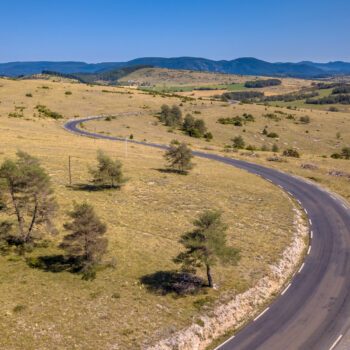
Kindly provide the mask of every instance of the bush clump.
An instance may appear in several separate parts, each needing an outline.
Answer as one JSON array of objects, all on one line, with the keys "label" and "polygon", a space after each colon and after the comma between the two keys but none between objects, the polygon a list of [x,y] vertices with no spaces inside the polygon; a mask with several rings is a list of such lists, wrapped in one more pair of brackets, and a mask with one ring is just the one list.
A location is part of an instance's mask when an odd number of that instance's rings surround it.
[{"label": "bush clump", "polygon": [[245,145],[245,142],[242,136],[236,136],[236,137],[232,139],[233,143],[233,148],[239,149],[243,149]]},{"label": "bush clump", "polygon": [[56,112],[52,111],[44,105],[42,105],[38,104],[35,108],[39,113],[39,117],[48,117],[56,120],[58,119],[62,119],[63,117],[62,115]]},{"label": "bush clump", "polygon": [[289,157],[300,158],[300,155],[298,151],[292,148],[290,148],[283,151],[283,156]]},{"label": "bush clump", "polygon": [[278,134],[274,132],[271,132],[267,134],[267,137],[272,138],[279,138],[279,135]]}]

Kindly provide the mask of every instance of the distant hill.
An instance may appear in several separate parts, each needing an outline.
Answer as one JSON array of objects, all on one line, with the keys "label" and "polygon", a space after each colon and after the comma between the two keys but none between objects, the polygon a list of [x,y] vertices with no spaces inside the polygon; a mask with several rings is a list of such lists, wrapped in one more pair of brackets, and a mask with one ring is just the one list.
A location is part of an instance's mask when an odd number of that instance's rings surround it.
[{"label": "distant hill", "polygon": [[75,73],[64,73],[55,71],[47,70],[43,70],[42,73],[45,74],[73,79],[75,79],[83,83],[101,83],[111,85],[117,84],[118,80],[140,69],[149,68],[153,67],[150,65],[145,65],[139,64],[141,65],[136,65],[124,67],[119,69],[109,70],[104,72],[96,73],[81,73],[83,72]]},{"label": "distant hill", "polygon": [[139,58],[126,62],[107,62],[94,64],[90,64],[83,62],[51,62],[47,61],[31,62],[12,62],[0,64],[0,75],[9,76],[13,76],[28,75],[40,73],[44,70],[49,70],[64,73],[100,73],[135,65],[149,65],[157,67],[166,68],[215,72],[246,75],[284,76],[305,77],[314,77],[332,74],[350,74],[350,63],[340,61],[325,63],[317,63],[306,61],[295,63],[272,63],[254,58],[240,58],[232,60],[224,60],[216,61],[203,58],[187,57],[166,58],[156,57],[147,57],[143,58]]}]

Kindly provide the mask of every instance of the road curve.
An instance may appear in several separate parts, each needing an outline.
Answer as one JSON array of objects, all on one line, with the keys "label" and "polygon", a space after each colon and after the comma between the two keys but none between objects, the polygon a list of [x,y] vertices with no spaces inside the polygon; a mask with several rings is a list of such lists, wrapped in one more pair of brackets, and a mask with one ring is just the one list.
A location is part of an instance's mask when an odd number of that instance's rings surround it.
[{"label": "road curve", "polygon": [[[302,179],[274,169],[244,161],[207,153],[195,151],[194,155],[199,157],[218,161],[247,171],[260,176],[283,188],[299,201],[305,209],[310,221],[310,246],[303,264],[283,293],[277,297],[261,315],[249,323],[232,338],[215,349],[224,350],[335,350],[342,337],[350,328],[350,214],[348,206],[340,199],[316,185]],[[123,141],[126,139],[91,133],[78,128],[79,123],[105,117],[94,117],[70,121],[64,124],[64,128],[76,134],[110,140]],[[133,140],[127,140],[133,143],[163,149],[168,147],[160,145]],[[134,113],[125,113],[117,116],[136,114]]]}]

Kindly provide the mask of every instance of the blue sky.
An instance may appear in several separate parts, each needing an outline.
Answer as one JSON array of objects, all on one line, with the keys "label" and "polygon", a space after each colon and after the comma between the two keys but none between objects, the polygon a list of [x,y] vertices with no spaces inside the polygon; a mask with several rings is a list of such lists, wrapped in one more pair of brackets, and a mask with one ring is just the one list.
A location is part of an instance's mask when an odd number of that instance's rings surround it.
[{"label": "blue sky", "polygon": [[273,62],[311,60],[319,62],[339,60],[350,61],[350,0],[222,0],[217,1],[209,0],[123,0],[0,0],[0,62],[44,60],[70,60],[90,62],[123,61],[139,57],[153,56],[166,57],[188,56],[203,57],[213,59],[233,59],[239,57],[255,57]]}]

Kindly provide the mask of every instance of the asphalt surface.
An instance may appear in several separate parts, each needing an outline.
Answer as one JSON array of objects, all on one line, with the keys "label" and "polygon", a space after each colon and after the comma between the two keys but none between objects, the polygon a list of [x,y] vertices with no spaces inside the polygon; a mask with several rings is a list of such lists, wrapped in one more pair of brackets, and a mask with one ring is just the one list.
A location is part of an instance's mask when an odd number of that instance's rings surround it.
[{"label": "asphalt surface", "polygon": [[[299,201],[305,210],[310,222],[310,244],[308,252],[303,263],[283,292],[264,310],[258,315],[232,338],[215,349],[226,350],[310,350],[350,349],[350,346],[343,348],[346,338],[349,338],[350,316],[350,210],[341,199],[312,183],[297,177],[270,168],[240,160],[202,152],[192,152],[196,156],[221,162],[247,171],[260,176],[283,188]],[[124,141],[126,139],[91,133],[78,128],[79,123],[105,117],[95,117],[70,121],[65,124],[64,128],[76,134],[116,141]],[[127,142],[163,149],[168,147],[160,145],[133,140],[127,140]],[[136,113],[124,113],[117,116],[131,115]],[[145,114],[150,112],[140,112]]]}]

